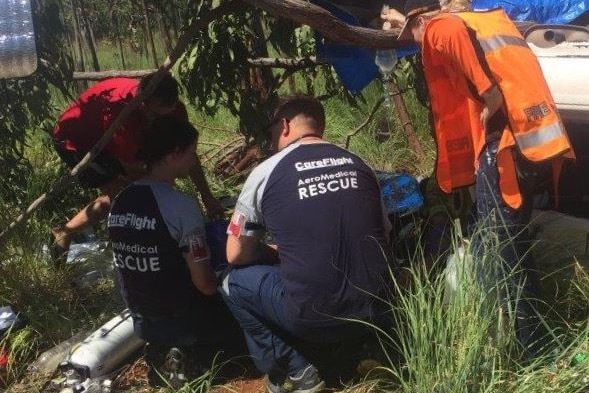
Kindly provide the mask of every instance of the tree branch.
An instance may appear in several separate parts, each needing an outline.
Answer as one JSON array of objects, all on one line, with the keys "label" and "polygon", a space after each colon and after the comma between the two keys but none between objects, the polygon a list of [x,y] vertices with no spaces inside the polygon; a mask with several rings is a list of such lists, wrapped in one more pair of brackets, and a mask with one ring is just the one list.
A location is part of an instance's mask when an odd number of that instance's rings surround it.
[{"label": "tree branch", "polygon": [[355,129],[346,135],[345,148],[348,149],[350,144],[351,138],[356,135],[360,131],[371,122],[375,115],[377,111],[383,103],[385,98],[381,97],[375,104],[372,109],[368,116],[362,124],[361,124]]},{"label": "tree branch", "polygon": [[134,78],[141,78],[147,75],[149,75],[157,71],[157,69],[145,69],[143,70],[111,70],[99,72],[86,72],[74,71],[72,78],[74,80],[83,80],[98,81],[103,79],[115,77]]},{"label": "tree branch", "polygon": [[334,16],[329,12],[323,8],[313,4],[306,0],[242,0],[252,6],[260,8],[276,16],[292,20],[298,23],[307,25],[320,32],[325,38],[334,42],[377,49],[382,49],[397,48],[411,43],[397,40],[399,29],[386,31],[349,25]]},{"label": "tree branch", "polygon": [[59,193],[68,186],[81,171],[85,169],[104,148],[109,142],[116,131],[120,128],[123,123],[142,102],[153,93],[158,83],[185,51],[190,43],[193,36],[200,30],[208,26],[210,22],[228,13],[241,9],[241,1],[234,0],[223,4],[212,10],[202,17],[194,20],[187,30],[178,40],[177,44],[145,88],[145,91],[141,91],[131,102],[129,102],[102,136],[92,148],[72,170],[69,174],[59,179],[49,191],[40,196],[0,234],[0,246],[4,245],[10,233],[19,225],[26,221],[34,211],[38,208],[48,199]]},{"label": "tree branch", "polygon": [[[254,67],[262,67],[277,68],[292,69],[307,68],[327,64],[329,63],[318,60],[313,56],[310,57],[292,58],[251,58],[247,60],[250,65]],[[158,69],[144,69],[142,70],[110,70],[98,72],[88,72],[74,71],[72,78],[74,80],[86,80],[97,81],[107,78],[116,77],[141,78],[145,76],[156,72]]]},{"label": "tree branch", "polygon": [[327,62],[322,61],[318,60],[314,55],[309,57],[293,58],[252,58],[248,59],[248,64],[259,67],[284,68],[302,68],[311,67],[319,65],[328,64]]}]

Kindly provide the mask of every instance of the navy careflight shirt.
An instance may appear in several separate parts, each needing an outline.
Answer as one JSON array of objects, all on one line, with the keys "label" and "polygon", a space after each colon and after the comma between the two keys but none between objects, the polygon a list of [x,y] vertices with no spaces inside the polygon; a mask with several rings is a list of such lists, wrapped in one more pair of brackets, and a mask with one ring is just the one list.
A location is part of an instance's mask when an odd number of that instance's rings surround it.
[{"label": "navy careflight shirt", "polygon": [[204,220],[195,201],[174,189],[171,185],[161,182],[137,181],[126,188],[115,198],[108,220],[108,231],[113,247],[115,268],[121,287],[122,296],[130,310],[145,317],[158,318],[172,317],[186,309],[191,305],[198,293],[191,280],[190,271],[181,252],[196,233],[204,233]]},{"label": "navy careflight shirt", "polygon": [[277,245],[280,261],[280,275],[284,285],[283,305],[286,317],[296,324],[303,326],[329,326],[338,322],[333,317],[364,318],[370,316],[374,295],[381,294],[388,272],[385,251],[385,233],[379,187],[373,172],[360,158],[346,150],[326,142],[306,144],[298,142],[287,147],[257,167],[248,178],[239,197],[228,233],[233,235],[262,237],[267,230]]}]

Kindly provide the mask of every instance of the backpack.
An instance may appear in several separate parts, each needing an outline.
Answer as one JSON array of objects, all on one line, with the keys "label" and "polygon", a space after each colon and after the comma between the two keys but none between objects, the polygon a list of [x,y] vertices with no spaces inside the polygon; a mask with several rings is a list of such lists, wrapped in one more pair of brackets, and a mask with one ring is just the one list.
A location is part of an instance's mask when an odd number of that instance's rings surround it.
[{"label": "backpack", "polygon": [[386,212],[389,215],[405,216],[416,212],[422,208],[424,204],[424,198],[420,190],[419,183],[415,177],[407,173],[399,172],[401,173],[376,172],[376,176],[381,189],[381,195]]}]

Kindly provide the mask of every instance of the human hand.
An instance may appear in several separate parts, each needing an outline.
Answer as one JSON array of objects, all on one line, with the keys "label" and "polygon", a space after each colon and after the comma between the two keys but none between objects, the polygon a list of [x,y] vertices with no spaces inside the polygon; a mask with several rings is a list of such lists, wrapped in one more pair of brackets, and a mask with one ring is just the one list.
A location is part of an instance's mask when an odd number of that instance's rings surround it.
[{"label": "human hand", "polygon": [[494,85],[481,95],[484,101],[484,105],[481,111],[480,116],[480,120],[484,131],[486,131],[489,119],[498,111],[503,107],[504,103],[503,95],[497,86]]},{"label": "human hand", "polygon": [[480,121],[482,126],[483,132],[486,132],[487,126],[488,121],[490,116],[489,115],[489,108],[488,106],[484,106],[480,114]]},{"label": "human hand", "polygon": [[393,8],[383,7],[383,10],[381,12],[380,17],[383,22],[382,29],[385,30],[389,30],[393,28],[401,28],[404,24],[406,19],[404,15],[397,10]]}]

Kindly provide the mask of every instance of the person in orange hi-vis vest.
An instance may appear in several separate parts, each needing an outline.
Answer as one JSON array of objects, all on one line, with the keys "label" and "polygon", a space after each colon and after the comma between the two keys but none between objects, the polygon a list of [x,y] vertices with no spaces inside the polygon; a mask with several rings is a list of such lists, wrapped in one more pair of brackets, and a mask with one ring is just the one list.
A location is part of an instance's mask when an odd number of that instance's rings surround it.
[{"label": "person in orange hi-vis vest", "polygon": [[[458,188],[475,184],[478,227],[473,236],[475,254],[477,258],[477,277],[481,285],[497,287],[497,283],[506,282],[498,292],[503,310],[515,310],[517,336],[526,356],[535,355],[541,336],[539,318],[534,305],[538,290],[529,253],[529,240],[526,228],[530,218],[531,202],[529,195],[534,183],[552,162],[556,174],[564,158],[573,158],[574,154],[537,60],[511,20],[499,9],[482,12],[442,12],[438,0],[408,0],[405,7],[406,20],[399,39],[413,39],[421,48],[424,73],[429,91],[437,149],[436,177],[439,187],[448,193]],[[491,250],[499,250],[500,256],[491,257]]]}]

